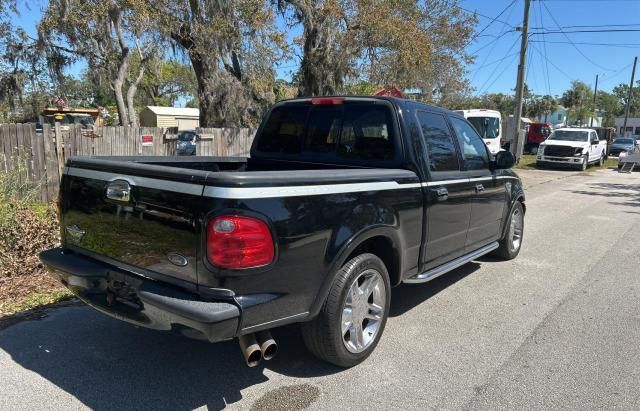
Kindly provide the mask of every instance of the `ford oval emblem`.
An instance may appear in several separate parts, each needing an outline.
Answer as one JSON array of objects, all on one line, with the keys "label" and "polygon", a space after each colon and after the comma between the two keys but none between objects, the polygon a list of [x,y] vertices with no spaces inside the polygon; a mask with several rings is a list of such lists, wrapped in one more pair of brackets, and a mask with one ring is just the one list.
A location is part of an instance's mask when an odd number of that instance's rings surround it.
[{"label": "ford oval emblem", "polygon": [[186,257],[180,254],[173,252],[167,254],[167,259],[173,264],[177,266],[182,267],[186,266],[188,263],[188,261]]}]

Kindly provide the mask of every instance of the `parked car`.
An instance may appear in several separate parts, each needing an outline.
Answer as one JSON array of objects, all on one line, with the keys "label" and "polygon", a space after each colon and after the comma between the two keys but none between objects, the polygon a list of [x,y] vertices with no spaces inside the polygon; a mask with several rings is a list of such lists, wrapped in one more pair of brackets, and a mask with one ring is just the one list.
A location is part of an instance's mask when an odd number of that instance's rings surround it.
[{"label": "parked car", "polygon": [[625,163],[633,163],[633,167],[632,167],[631,171],[639,171],[640,167],[636,167],[640,162],[640,146],[635,145],[629,150],[619,152],[618,162],[617,166],[619,170],[622,169]]},{"label": "parked car", "polygon": [[622,151],[628,152],[633,151],[638,143],[636,139],[632,137],[617,137],[613,142],[610,147],[610,154],[614,156],[618,156]]},{"label": "parked car", "polygon": [[526,135],[526,142],[524,146],[524,152],[533,154],[537,154],[539,145],[550,135],[551,131],[550,124],[546,123],[530,123]]},{"label": "parked car", "polygon": [[389,97],[324,97],[289,100],[274,105],[258,130],[248,159],[197,157],[79,157],[68,159],[61,185],[62,246],[41,253],[40,259],[55,277],[88,304],[109,315],[143,327],[179,331],[188,336],[198,335],[212,342],[238,338],[248,365],[272,358],[278,348],[268,330],[288,324],[300,323],[307,348],[321,359],[343,367],[355,366],[371,354],[381,337],[389,314],[391,288],[402,283],[425,283],[489,252],[506,261],[517,257],[523,242],[525,202],[521,181],[511,169],[514,159],[510,152],[498,152],[493,159],[474,127],[459,114],[421,103]]},{"label": "parked car", "polygon": [[537,166],[549,166],[551,165],[576,167],[584,171],[591,164],[597,164],[601,166],[604,162],[607,150],[607,145],[606,140],[600,140],[595,130],[583,128],[561,128],[554,131],[539,147],[537,155]]},{"label": "parked car", "polygon": [[197,147],[197,143],[199,140],[198,134],[194,131],[181,131],[178,135],[176,146],[176,155],[196,155]]}]

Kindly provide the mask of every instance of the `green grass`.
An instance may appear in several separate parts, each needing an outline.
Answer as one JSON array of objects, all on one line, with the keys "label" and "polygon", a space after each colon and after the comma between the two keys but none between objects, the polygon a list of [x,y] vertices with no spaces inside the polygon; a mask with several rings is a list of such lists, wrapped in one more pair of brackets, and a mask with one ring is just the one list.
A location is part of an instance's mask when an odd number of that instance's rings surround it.
[{"label": "green grass", "polygon": [[10,315],[14,314],[46,305],[57,303],[71,298],[74,295],[69,291],[65,289],[60,289],[58,290],[54,290],[50,292],[39,292],[28,295],[23,299],[18,302],[8,304],[3,308],[2,313],[4,315]]},{"label": "green grass", "polygon": [[[536,165],[536,155],[528,154],[523,154],[518,164],[514,165],[514,169],[538,169]],[[618,160],[610,157],[604,163],[602,167],[596,165],[592,165],[587,168],[586,172],[592,172],[597,170],[601,170],[613,168],[617,168]]]},{"label": "green grass", "polygon": [[515,169],[536,169],[536,155],[527,154],[523,154],[520,160],[520,162],[515,165],[514,166]]}]

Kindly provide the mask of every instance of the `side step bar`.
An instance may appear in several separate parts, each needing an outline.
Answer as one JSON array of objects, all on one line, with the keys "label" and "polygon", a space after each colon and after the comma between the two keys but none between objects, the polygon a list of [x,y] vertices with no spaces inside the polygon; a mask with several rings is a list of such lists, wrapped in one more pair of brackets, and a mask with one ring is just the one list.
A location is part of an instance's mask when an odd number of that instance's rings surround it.
[{"label": "side step bar", "polygon": [[404,280],[404,283],[424,283],[432,280],[467,263],[493,251],[499,247],[498,241],[490,244],[472,252],[457,258],[440,266],[434,268],[425,272]]}]

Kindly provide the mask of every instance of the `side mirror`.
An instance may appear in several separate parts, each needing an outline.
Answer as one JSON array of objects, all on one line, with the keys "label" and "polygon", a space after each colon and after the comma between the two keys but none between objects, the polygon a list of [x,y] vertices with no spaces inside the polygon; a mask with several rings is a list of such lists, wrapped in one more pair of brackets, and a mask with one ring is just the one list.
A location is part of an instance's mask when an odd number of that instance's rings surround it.
[{"label": "side mirror", "polygon": [[512,168],[515,163],[515,158],[513,154],[509,151],[499,151],[495,156],[495,169],[508,169]]}]

